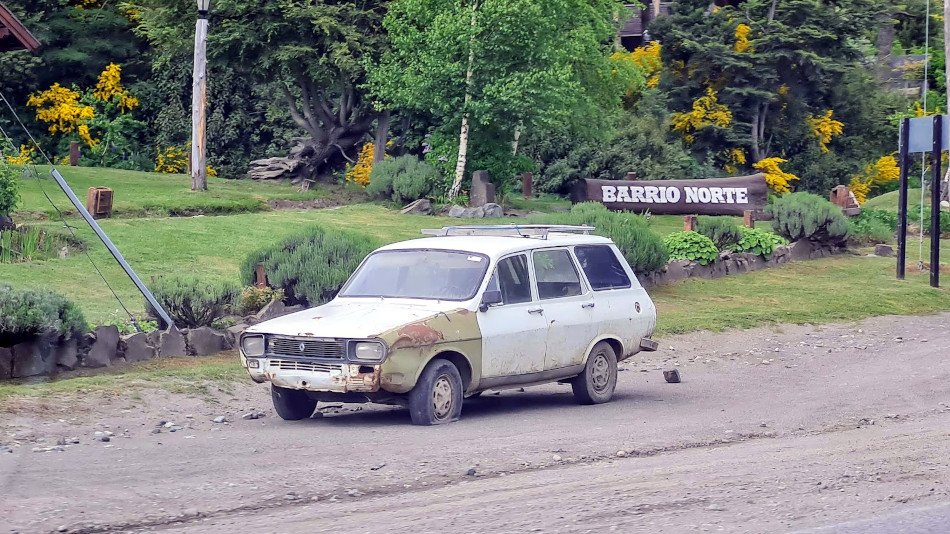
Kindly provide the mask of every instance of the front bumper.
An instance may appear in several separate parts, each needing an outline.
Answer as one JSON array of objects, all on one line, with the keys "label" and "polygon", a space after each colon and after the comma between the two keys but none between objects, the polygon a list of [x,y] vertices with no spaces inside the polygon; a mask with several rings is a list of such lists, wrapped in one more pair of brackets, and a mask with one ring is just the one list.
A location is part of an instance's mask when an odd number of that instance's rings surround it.
[{"label": "front bumper", "polygon": [[[242,363],[254,381],[260,383],[267,381],[284,388],[324,392],[345,393],[371,393],[379,390],[380,382],[380,365],[372,365],[337,362],[328,363],[313,361],[303,361],[280,357],[247,358],[241,354]],[[257,368],[253,367],[251,362],[257,362]]]}]

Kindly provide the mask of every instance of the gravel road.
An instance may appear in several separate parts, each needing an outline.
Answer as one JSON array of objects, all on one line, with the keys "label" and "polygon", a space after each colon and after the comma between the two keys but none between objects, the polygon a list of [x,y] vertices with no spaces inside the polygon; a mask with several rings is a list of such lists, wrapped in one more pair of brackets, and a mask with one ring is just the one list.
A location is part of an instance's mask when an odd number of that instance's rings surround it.
[{"label": "gravel road", "polygon": [[[879,317],[855,324],[786,326],[722,333],[698,333],[661,340],[660,351],[624,362],[615,399],[603,406],[576,406],[568,386],[550,385],[485,395],[465,402],[461,421],[440,427],[413,427],[404,408],[322,405],[314,419],[294,423],[280,421],[273,412],[266,386],[239,384],[197,394],[149,389],[8,402],[0,416],[0,532],[173,532],[177,533],[296,532],[857,532],[865,524],[888,533],[888,521],[910,521],[928,532],[947,532],[950,509],[950,314],[921,317]],[[667,385],[661,370],[678,367],[684,382]]]}]

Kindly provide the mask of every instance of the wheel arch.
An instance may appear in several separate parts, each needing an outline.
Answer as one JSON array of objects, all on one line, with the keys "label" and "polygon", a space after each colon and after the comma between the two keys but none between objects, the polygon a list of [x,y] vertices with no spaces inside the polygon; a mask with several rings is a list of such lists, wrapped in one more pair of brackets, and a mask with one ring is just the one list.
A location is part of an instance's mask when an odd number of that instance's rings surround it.
[{"label": "wheel arch", "polygon": [[624,359],[624,349],[622,341],[617,337],[608,335],[604,335],[594,339],[589,345],[585,354],[583,363],[586,364],[589,357],[594,347],[601,342],[606,342],[613,349],[618,362]]},{"label": "wheel arch", "polygon": [[443,359],[452,363],[458,370],[461,377],[463,387],[463,391],[467,392],[472,385],[473,377],[473,368],[471,363],[465,355],[457,351],[449,349],[438,352],[429,360],[423,368],[427,366],[433,361],[437,359]]}]

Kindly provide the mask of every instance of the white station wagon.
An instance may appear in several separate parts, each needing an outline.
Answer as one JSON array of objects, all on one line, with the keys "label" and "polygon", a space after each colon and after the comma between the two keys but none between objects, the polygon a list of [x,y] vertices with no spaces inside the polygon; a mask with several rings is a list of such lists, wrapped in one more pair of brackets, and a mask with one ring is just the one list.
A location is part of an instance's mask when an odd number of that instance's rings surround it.
[{"label": "white station wagon", "polygon": [[656,350],[656,342],[650,338],[656,323],[656,308],[616,246],[607,238],[590,235],[591,226],[503,225],[446,227],[422,232],[434,236],[383,246],[369,255],[330,303],[251,326],[240,338],[241,361],[255,382],[271,382],[273,404],[278,414],[287,421],[311,417],[318,401],[371,402],[408,405],[412,423],[428,425],[450,422],[460,418],[463,399],[481,392],[558,381],[571,383],[576,400],[585,405],[608,402],[617,384],[617,362],[644,350]]}]

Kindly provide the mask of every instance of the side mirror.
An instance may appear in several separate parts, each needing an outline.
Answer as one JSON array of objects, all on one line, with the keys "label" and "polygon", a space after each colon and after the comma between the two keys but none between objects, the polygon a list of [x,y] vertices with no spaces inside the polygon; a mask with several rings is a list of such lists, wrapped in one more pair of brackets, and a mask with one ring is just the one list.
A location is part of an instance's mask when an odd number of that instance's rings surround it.
[{"label": "side mirror", "polygon": [[497,290],[488,290],[484,292],[482,300],[478,310],[485,312],[490,306],[503,303],[503,300],[501,292]]}]

